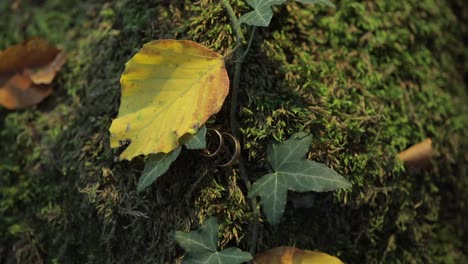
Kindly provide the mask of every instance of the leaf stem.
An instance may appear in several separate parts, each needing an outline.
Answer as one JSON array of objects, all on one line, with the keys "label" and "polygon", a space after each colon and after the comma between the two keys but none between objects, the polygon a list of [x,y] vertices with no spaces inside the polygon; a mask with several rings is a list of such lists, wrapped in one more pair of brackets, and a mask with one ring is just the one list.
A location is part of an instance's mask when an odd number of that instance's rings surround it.
[{"label": "leaf stem", "polygon": [[[236,38],[236,48],[235,54],[236,56],[233,80],[231,89],[230,120],[231,133],[235,137],[239,139],[239,126],[236,115],[238,111],[238,96],[240,84],[240,78],[243,62],[250,49],[255,33],[255,28],[253,28],[246,49],[243,51],[243,45],[244,37],[233,9],[228,0],[223,0],[222,2],[226,9],[231,21]],[[256,247],[258,236],[258,219],[259,215],[256,197],[250,199],[252,210],[251,236],[249,252],[253,255],[256,251]],[[251,188],[251,183],[247,175],[247,171],[241,154],[238,159],[239,165],[239,173],[241,178],[245,185],[248,193]]]},{"label": "leaf stem", "polygon": [[240,29],[240,25],[238,24],[238,20],[232,7],[229,2],[229,0],[222,0],[222,2],[225,7],[230,18],[233,29],[236,35],[236,41],[240,43],[241,42],[245,39],[244,38],[242,31]]},{"label": "leaf stem", "polygon": [[251,34],[249,39],[248,44],[245,50],[241,56],[242,56],[242,59],[244,59],[248,53],[249,51],[254,38],[255,32],[256,27],[252,27]]}]

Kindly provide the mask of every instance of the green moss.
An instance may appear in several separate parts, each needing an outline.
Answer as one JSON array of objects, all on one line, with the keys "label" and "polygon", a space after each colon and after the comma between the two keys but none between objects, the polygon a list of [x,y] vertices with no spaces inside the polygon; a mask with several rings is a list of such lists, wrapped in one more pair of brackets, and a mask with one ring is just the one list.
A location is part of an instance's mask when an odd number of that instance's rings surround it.
[{"label": "green moss", "polygon": [[[264,153],[265,137],[284,138],[281,133],[289,133],[302,127],[314,135],[310,158],[324,162],[349,178],[355,187],[351,193],[338,192],[334,201],[330,195],[315,194],[310,199],[312,209],[293,210],[290,206],[285,221],[278,229],[281,235],[267,233],[269,238],[261,245],[264,249],[287,243],[337,254],[350,263],[426,263],[456,253],[456,257],[446,257],[462,262],[466,260],[461,247],[443,244],[444,251],[435,242],[445,224],[444,217],[462,217],[455,211],[447,212],[443,205],[448,186],[466,186],[460,177],[464,169],[462,136],[467,130],[467,120],[461,116],[467,109],[460,103],[467,98],[462,91],[465,86],[462,76],[457,71],[459,56],[463,55],[463,46],[453,26],[459,23],[448,6],[433,8],[435,2],[401,5],[384,1],[373,3],[359,3],[352,1],[341,1],[336,11],[313,8],[304,10],[301,6],[291,5],[278,11],[283,15],[274,19],[270,29],[261,32],[263,41],[257,48],[260,52],[248,62],[258,66],[247,89],[250,104],[246,104],[244,134],[248,138],[251,158]],[[438,165],[429,172],[413,175],[405,172],[394,158],[398,152],[427,137],[433,138]],[[458,155],[458,172],[443,164],[452,159]],[[255,80],[263,68],[270,68],[267,79]],[[451,239],[462,241],[458,230]],[[462,146],[449,143],[451,137]],[[431,23],[424,19],[431,15]],[[278,110],[285,115],[277,117]],[[457,195],[463,195],[460,188]]]},{"label": "green moss", "polygon": [[[468,129],[465,81],[467,56],[462,44],[468,29],[461,19],[466,11],[461,0],[445,3],[430,0],[401,4],[381,0],[373,2],[338,1],[336,10],[315,6],[304,6],[292,3],[276,10],[270,28],[258,30],[250,53],[243,68],[240,119],[245,157],[251,179],[262,176],[266,170],[265,147],[273,140],[283,140],[300,129],[311,132],[314,136],[309,158],[326,163],[353,182],[353,191],[321,194],[292,194],[282,223],[276,230],[262,222],[259,243],[260,250],[280,245],[291,245],[335,254],[349,263],[462,263],[467,261],[467,251],[462,242],[467,233],[462,223],[467,214],[466,139]],[[36,107],[19,111],[0,111],[0,263],[16,257],[18,263],[156,263],[173,262],[183,254],[169,237],[170,231],[196,229],[199,221],[216,214],[221,224],[222,245],[235,244],[246,248],[251,213],[236,179],[237,171],[217,168],[214,161],[202,157],[195,152],[185,151],[167,174],[149,189],[140,194],[135,191],[144,160],[138,159],[131,162],[114,162],[120,150],[109,149],[108,128],[118,109],[120,89],[118,80],[125,63],[147,41],[162,38],[193,39],[227,55],[234,44],[230,23],[219,1],[130,1],[122,0],[104,4],[93,1],[67,1],[52,0],[36,5],[20,1],[18,9],[11,10],[12,1],[1,1],[0,13],[5,14],[0,21],[0,50],[36,34],[64,47],[69,59],[54,84],[55,94]],[[434,166],[428,170],[409,174],[394,157],[398,152],[429,136],[434,142]],[[226,107],[211,122],[228,131]],[[249,9],[243,1],[231,1],[239,13]],[[309,204],[310,208],[292,208],[298,201]]]}]

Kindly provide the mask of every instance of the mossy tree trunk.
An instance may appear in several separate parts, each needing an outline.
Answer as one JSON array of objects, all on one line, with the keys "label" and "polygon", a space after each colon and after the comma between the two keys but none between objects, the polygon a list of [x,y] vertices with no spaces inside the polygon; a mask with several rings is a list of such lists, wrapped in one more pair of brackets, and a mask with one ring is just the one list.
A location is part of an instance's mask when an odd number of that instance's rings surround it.
[{"label": "mossy tree trunk", "polygon": [[[294,245],[306,249],[314,249],[337,255],[348,263],[463,263],[468,261],[467,234],[463,221],[468,215],[466,190],[468,186],[467,171],[466,64],[468,56],[462,42],[467,38],[466,8],[463,1],[414,1],[399,3],[385,0],[360,2],[336,1],[336,9],[291,3],[276,9],[270,28],[258,28],[251,51],[245,61],[241,79],[239,119],[243,152],[250,178],[254,180],[267,170],[265,147],[273,140],[283,140],[301,129],[314,135],[308,158],[325,163],[352,181],[353,191],[321,194],[292,194],[283,221],[276,229],[262,222],[259,239],[259,251],[281,245]],[[123,163],[113,160],[120,150],[110,149],[108,129],[119,108],[119,76],[127,60],[146,42],[160,38],[192,39],[226,55],[235,44],[229,19],[220,1],[117,1],[49,0],[45,1],[1,1],[0,6],[0,50],[32,36],[41,36],[67,49],[69,59],[54,85],[55,93],[37,107],[19,111],[0,110],[0,263],[175,263],[183,253],[170,238],[170,231],[195,229],[207,216],[216,215],[221,223],[221,246],[236,244],[247,250],[248,226],[251,215],[236,168],[218,169],[213,161],[191,152],[184,152],[171,169],[150,188],[140,194],[136,193],[136,184],[143,165],[142,158]],[[416,173],[407,172],[395,158],[398,152],[427,137],[433,138],[435,151],[433,167]],[[229,105],[213,118],[212,124],[229,131]],[[240,14],[250,9],[243,0],[232,0],[232,6]]]}]

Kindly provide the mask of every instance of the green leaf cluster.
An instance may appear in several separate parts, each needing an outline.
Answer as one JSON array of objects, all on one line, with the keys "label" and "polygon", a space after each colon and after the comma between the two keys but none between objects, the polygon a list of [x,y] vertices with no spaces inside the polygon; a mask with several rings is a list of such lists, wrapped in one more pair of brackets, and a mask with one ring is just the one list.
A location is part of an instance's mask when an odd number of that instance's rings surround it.
[{"label": "green leaf cluster", "polygon": [[201,263],[214,264],[236,264],[245,262],[250,260],[253,258],[249,253],[233,247],[225,249],[221,251],[217,251],[218,231],[218,224],[215,217],[211,217],[205,221],[205,222],[199,230],[189,232],[175,231],[175,240],[187,253],[184,257],[182,264],[197,264]]},{"label": "green leaf cluster", "polygon": [[278,224],[281,218],[285,208],[287,200],[287,194],[288,190],[299,192],[304,192],[311,191],[322,192],[351,187],[351,185],[345,178],[323,164],[303,158],[309,149],[312,137],[311,135],[304,132],[300,132],[295,134],[289,139],[282,143],[269,145],[267,152],[269,162],[274,172],[263,176],[253,184],[248,197],[260,196],[263,209],[269,222],[273,224]]}]

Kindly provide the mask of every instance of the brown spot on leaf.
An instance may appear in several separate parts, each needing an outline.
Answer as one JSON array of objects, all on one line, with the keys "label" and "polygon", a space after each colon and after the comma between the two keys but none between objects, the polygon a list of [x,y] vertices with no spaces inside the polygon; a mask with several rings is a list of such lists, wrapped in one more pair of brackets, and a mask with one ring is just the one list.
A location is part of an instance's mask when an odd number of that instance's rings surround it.
[{"label": "brown spot on leaf", "polygon": [[213,83],[213,81],[215,77],[212,75],[208,76],[207,82],[208,81],[209,83]]}]

